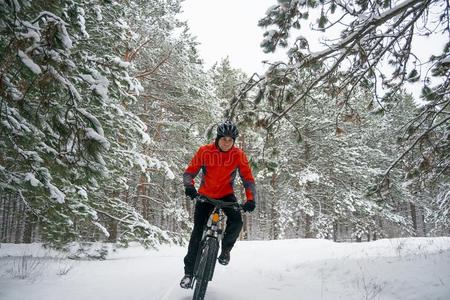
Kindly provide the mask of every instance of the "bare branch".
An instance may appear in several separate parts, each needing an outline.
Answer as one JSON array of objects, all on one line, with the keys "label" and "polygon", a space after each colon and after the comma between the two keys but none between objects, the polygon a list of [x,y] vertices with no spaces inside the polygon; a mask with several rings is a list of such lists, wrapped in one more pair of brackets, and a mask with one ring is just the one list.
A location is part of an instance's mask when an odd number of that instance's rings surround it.
[{"label": "bare branch", "polygon": [[135,78],[142,78],[153,74],[169,59],[172,53],[173,49],[173,47],[160,62],[154,67],[150,70],[147,70],[143,71],[135,76]]},{"label": "bare branch", "polygon": [[416,146],[418,142],[424,138],[425,136],[438,127],[447,122],[450,120],[450,117],[447,117],[440,122],[429,128],[418,137],[416,139],[401,155],[401,156],[396,159],[385,172],[383,176],[383,180],[379,183],[381,184],[387,177],[387,176],[390,172],[407,154]]}]

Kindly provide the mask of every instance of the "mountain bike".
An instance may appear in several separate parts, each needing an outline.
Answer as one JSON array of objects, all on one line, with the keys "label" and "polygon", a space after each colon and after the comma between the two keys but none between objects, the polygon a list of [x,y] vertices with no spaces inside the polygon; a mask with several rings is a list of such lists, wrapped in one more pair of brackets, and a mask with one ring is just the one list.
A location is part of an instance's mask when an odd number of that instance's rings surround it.
[{"label": "mountain bike", "polygon": [[226,207],[232,207],[238,210],[242,209],[241,205],[236,202],[226,202],[219,200],[209,198],[205,196],[198,196],[195,201],[209,203],[213,205],[214,207],[210,215],[207,223],[204,229],[202,238],[199,247],[194,268],[193,279],[191,286],[193,289],[195,285],[193,300],[203,300],[205,295],[208,284],[213,278],[219,247],[219,243],[222,237],[223,231],[222,220],[226,217],[222,209]]}]

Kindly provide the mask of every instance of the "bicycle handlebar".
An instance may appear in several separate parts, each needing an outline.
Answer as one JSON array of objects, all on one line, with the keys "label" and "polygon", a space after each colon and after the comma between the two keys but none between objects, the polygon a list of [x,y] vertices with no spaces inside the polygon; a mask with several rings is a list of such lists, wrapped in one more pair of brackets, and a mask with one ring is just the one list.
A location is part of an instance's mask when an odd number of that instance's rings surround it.
[{"label": "bicycle handlebar", "polygon": [[216,199],[211,198],[203,195],[199,195],[193,199],[196,199],[194,200],[200,202],[204,202],[209,203],[219,208],[228,207],[233,207],[238,210],[243,210],[242,205],[236,202],[227,202],[222,200]]}]

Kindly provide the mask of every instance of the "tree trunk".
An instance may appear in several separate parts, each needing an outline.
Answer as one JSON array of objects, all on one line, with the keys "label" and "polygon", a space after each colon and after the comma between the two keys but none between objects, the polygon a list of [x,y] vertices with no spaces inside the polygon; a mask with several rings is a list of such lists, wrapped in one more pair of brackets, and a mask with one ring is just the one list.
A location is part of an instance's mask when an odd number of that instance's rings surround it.
[{"label": "tree trunk", "polygon": [[302,225],[302,220],[300,212],[297,217],[296,225],[296,229],[295,238],[301,238],[300,231],[301,233]]},{"label": "tree trunk", "polygon": [[245,213],[243,216],[243,227],[241,233],[241,239],[246,240],[248,240],[248,219],[249,219],[247,215]]},{"label": "tree trunk", "polygon": [[16,217],[16,221],[15,232],[14,243],[16,243],[17,244],[22,242],[22,229],[24,224],[23,220],[25,215],[25,208],[22,202],[18,202],[18,207]]},{"label": "tree trunk", "polygon": [[[313,238],[313,235],[311,230],[312,222],[313,221],[311,216],[307,214],[305,214],[305,238]],[[311,159],[311,155],[312,147],[307,141],[308,140],[304,139],[304,150],[305,148],[304,154],[304,158],[306,163],[309,163]],[[308,127],[305,127],[304,132],[305,137],[310,135],[310,131]],[[311,184],[307,183],[305,189],[306,192],[308,193],[310,189],[310,185]]]},{"label": "tree trunk", "polygon": [[14,222],[16,215],[16,201],[13,201],[11,195],[9,195],[9,202],[11,203],[12,209],[10,210],[9,217],[9,230],[7,240],[8,243],[11,243],[14,229]]},{"label": "tree trunk", "polygon": [[413,227],[414,233],[413,231],[413,236],[417,236],[417,221],[416,208],[415,204],[411,203],[410,204],[410,208],[411,218],[413,226]]},{"label": "tree trunk", "polygon": [[311,225],[312,218],[307,213],[305,216],[305,238],[312,238]]},{"label": "tree trunk", "polygon": [[118,222],[115,220],[111,219],[107,224],[108,224],[108,231],[110,235],[109,236],[107,240],[109,242],[117,242],[118,230]]},{"label": "tree trunk", "polygon": [[149,199],[145,197],[141,197],[141,195],[143,195],[148,196],[148,192],[145,183],[146,183],[146,179],[144,175],[140,175],[139,184],[137,191],[137,199],[141,198],[142,208],[142,217],[143,215],[144,219],[149,220]]},{"label": "tree trunk", "polygon": [[[277,209],[277,207],[279,199],[274,199],[269,203],[271,203],[270,208],[271,214],[270,212],[271,217],[272,239],[278,239],[280,235],[280,231],[279,230],[280,226],[279,221],[279,213]],[[275,190],[276,181],[277,177],[274,171],[273,173],[270,184]]]},{"label": "tree trunk", "polygon": [[[425,217],[423,213],[421,214],[423,226],[423,236],[426,237],[427,235],[426,228]],[[448,232],[450,235],[450,229],[449,227],[449,232]]]},{"label": "tree trunk", "polygon": [[0,238],[0,242],[6,242],[7,224],[8,215],[7,211],[8,209],[7,204],[9,204],[5,196],[1,196],[1,204],[2,218],[1,223]]},{"label": "tree trunk", "polygon": [[333,241],[336,242],[337,242],[338,238],[338,225],[337,221],[334,221],[333,224]]},{"label": "tree trunk", "polygon": [[278,212],[276,209],[276,205],[273,200],[272,202],[271,209],[271,221],[272,235],[272,239],[278,239],[280,235],[279,226],[279,221]]},{"label": "tree trunk", "polygon": [[25,213],[24,229],[22,242],[27,244],[32,243],[32,236],[35,218],[35,216],[28,210],[26,210]]}]

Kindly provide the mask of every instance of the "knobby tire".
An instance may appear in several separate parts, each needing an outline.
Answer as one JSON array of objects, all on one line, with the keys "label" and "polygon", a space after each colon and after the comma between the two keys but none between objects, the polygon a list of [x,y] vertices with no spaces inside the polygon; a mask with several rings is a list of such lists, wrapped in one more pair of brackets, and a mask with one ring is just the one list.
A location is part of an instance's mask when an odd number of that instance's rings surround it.
[{"label": "knobby tire", "polygon": [[198,265],[196,283],[194,293],[193,300],[203,300],[206,293],[208,283],[212,278],[215,267],[216,260],[218,251],[218,241],[212,238],[207,239]]}]

